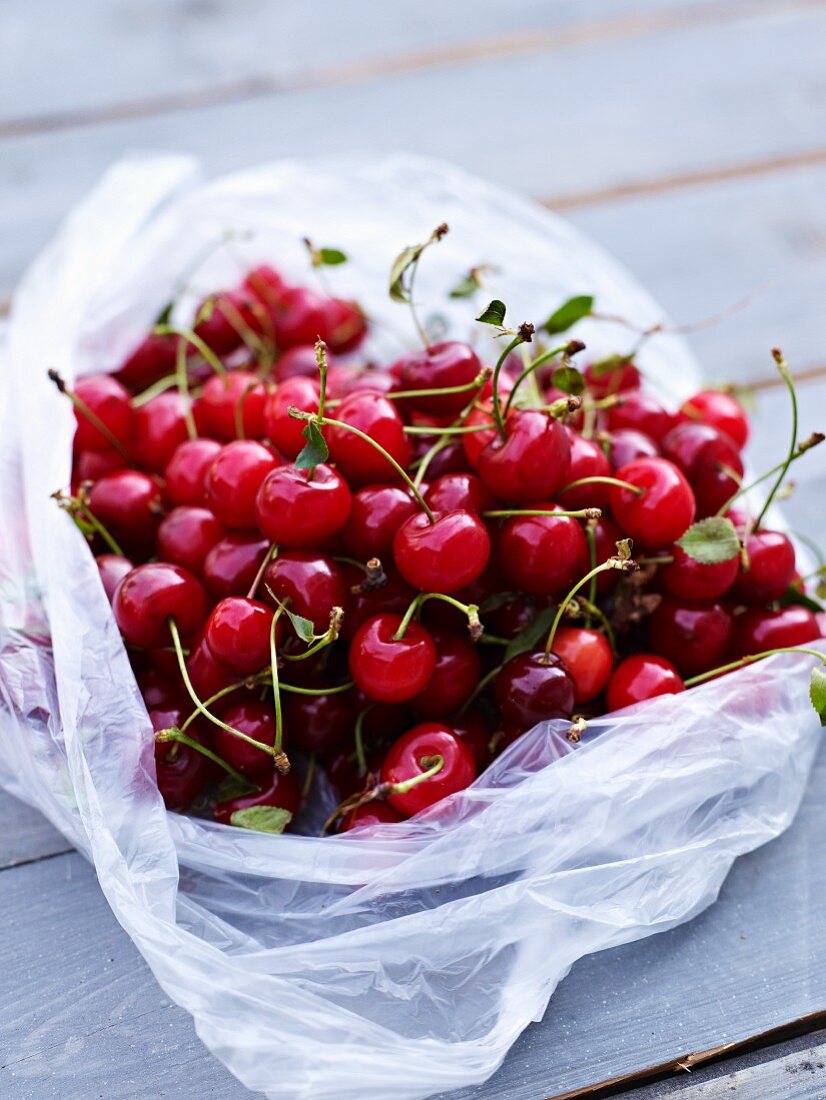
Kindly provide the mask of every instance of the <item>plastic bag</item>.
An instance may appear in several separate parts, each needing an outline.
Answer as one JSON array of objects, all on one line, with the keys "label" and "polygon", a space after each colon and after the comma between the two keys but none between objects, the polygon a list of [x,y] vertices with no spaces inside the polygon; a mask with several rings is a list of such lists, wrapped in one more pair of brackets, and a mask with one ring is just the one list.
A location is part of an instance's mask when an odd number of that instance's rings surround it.
[{"label": "plastic bag", "polygon": [[[236,277],[239,262],[268,258],[295,275],[307,272],[301,237],[346,249],[351,262],[334,273],[339,293],[357,293],[376,316],[377,354],[390,355],[399,331],[409,338],[407,313],[386,299],[386,275],[395,252],[447,219],[452,233],[423,264],[418,286],[447,329],[467,336],[469,305],[448,300],[444,293],[469,267],[485,261],[498,266],[490,280],[515,321],[543,317],[571,293],[595,293],[602,309],[645,324],[662,318],[653,303],[615,264],[560,219],[452,168],[399,156],[380,160],[277,164],[202,186],[192,160],[172,157],[133,158],[113,167],[30,270],[15,300],[10,326],[0,476],[0,783],[44,812],[95,864],[102,890],[169,996],[192,1012],[200,1038],[247,1086],[275,1099],[354,1100],[414,1098],[487,1079],[526,1024],[541,1017],[556,985],[580,956],[678,925],[712,903],[734,858],[778,835],[794,817],[819,739],[803,685],[809,659],[790,655],[592,724],[582,746],[572,748],[558,723],[544,723],[512,745],[471,788],[411,822],[378,828],[366,838],[260,835],[166,812],[154,785],[151,729],[91,556],[78,533],[48,496],[68,481],[73,423],[69,407],[45,381],[49,365],[69,379],[89,369],[111,369],[140,336],[189,270],[195,293]],[[641,361],[663,394],[677,399],[697,384],[697,369],[681,342],[663,336],[647,345]],[[596,325],[584,338],[592,348],[614,351],[628,333]],[[230,229],[233,240],[204,259],[205,250]]]}]

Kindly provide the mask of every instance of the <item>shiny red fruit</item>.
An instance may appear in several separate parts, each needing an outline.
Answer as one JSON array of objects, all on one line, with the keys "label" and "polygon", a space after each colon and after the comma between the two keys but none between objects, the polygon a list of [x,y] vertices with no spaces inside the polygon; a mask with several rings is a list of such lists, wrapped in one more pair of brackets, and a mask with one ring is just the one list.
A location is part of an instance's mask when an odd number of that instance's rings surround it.
[{"label": "shiny red fruit", "polygon": [[579,705],[590,702],[606,687],[613,668],[613,652],[605,635],[595,630],[563,626],[556,631],[552,647],[553,652],[559,657],[574,682],[575,692],[575,703]]},{"label": "shiny red fruit", "polygon": [[609,430],[628,429],[642,432],[656,442],[660,442],[663,438],[675,425],[675,415],[667,410],[656,399],[640,391],[630,391],[617,396],[617,404],[607,410],[607,423]]},{"label": "shiny red fruit", "polygon": [[171,334],[160,335],[153,332],[146,336],[128,357],[116,374],[119,381],[132,391],[139,391],[165,376],[175,372],[178,337]]},{"label": "shiny red fruit", "polygon": [[181,566],[196,574],[200,573],[208,553],[225,534],[223,526],[208,509],[189,506],[182,506],[174,509],[162,520],[157,533],[157,543],[158,555],[161,559]]},{"label": "shiny red fruit", "polygon": [[449,594],[456,592],[477,579],[485,569],[490,553],[490,539],[484,523],[476,516],[464,510],[435,514],[435,522],[431,523],[425,513],[417,513],[404,522],[394,537],[393,552],[398,570],[408,583],[422,591]]},{"label": "shiny red fruit", "polygon": [[[569,430],[570,461],[566,485],[584,478],[597,477],[607,477],[611,475],[611,467],[603,449],[595,440],[587,439],[575,432]],[[609,494],[609,487],[606,483],[596,483],[580,486],[558,493],[559,502],[566,510],[575,510],[588,507],[601,507],[607,505]]]},{"label": "shiny red fruit", "polygon": [[[394,363],[391,369],[399,377],[401,389],[405,391],[440,389],[466,385],[472,382],[482,370],[482,364],[475,352],[468,344],[456,341],[446,341],[434,344],[425,349],[416,349],[407,353]],[[410,404],[419,412],[442,416],[456,415],[468,404],[473,395],[469,390],[461,393],[423,396],[410,399]]]},{"label": "shiny red fruit", "polygon": [[[90,375],[78,379],[74,389],[75,395],[118,441],[128,450],[132,440],[134,415],[129,394],[125,387],[113,377],[108,375]],[[75,451],[107,452],[111,446],[109,439],[79,409],[75,408],[75,416],[77,424],[74,441]]]},{"label": "shiny red fruit", "polygon": [[708,671],[723,664],[730,649],[733,632],[733,623],[731,613],[719,602],[696,603],[681,601],[669,596],[664,598],[654,611],[650,620],[650,636],[652,648],[671,662],[683,676],[691,676]]},{"label": "shiny red fruit", "polygon": [[821,630],[815,615],[805,607],[791,605],[774,610],[759,608],[748,609],[734,619],[733,658],[756,654],[767,650],[792,646],[804,646],[821,637]]},{"label": "shiny red fruit", "polygon": [[[588,570],[589,552],[585,535],[579,523],[571,517],[551,515],[534,516],[513,516],[506,520],[498,541],[497,556],[507,577],[515,587],[533,595],[560,596],[569,590],[575,581]],[[534,504],[537,510],[553,510],[557,507],[549,501],[540,501]]]},{"label": "shiny red fruit", "polygon": [[[294,407],[305,412],[317,412],[319,403],[319,385],[315,378],[298,376],[281,383],[268,394],[263,410],[263,421],[264,433],[281,454],[293,461],[307,443],[302,434],[307,422],[289,416],[289,408]],[[313,361],[315,376],[319,372],[313,351]]]},{"label": "shiny red fruit", "polygon": [[[329,627],[331,610],[336,606],[347,612],[349,593],[342,569],[332,558],[310,551],[281,551],[266,568],[263,580],[262,593],[269,588],[277,599],[288,606],[290,611],[311,621],[316,633],[323,633]],[[268,593],[264,598],[266,602],[271,602]]]},{"label": "shiny red fruit", "polygon": [[171,637],[167,620],[173,617],[183,640],[193,636],[204,622],[207,608],[204,590],[198,580],[185,570],[175,565],[159,562],[139,565],[122,580],[116,591],[113,606],[116,622],[126,641],[140,647],[150,649],[171,645]]},{"label": "shiny red fruit", "polygon": [[663,454],[677,465],[685,474],[694,489],[699,514],[704,516],[716,514],[739,489],[744,471],[743,462],[735,445],[728,437],[709,425],[696,423],[682,423],[667,434],[662,445]]},{"label": "shiny red fruit", "polygon": [[393,807],[406,816],[411,816],[468,787],[477,776],[473,756],[469,748],[448,726],[435,722],[425,722],[411,729],[391,746],[383,761],[380,774],[381,782],[398,785],[416,777],[429,770],[438,756],[442,758],[442,766],[438,772],[403,792],[395,792],[388,795],[387,800]]},{"label": "shiny red fruit", "polygon": [[457,510],[463,510],[479,515],[486,510],[496,508],[495,498],[479,477],[471,473],[457,472],[443,475],[431,481],[425,496],[426,502],[434,512],[447,512]]},{"label": "shiny red fruit", "polygon": [[606,364],[594,363],[585,367],[584,374],[587,385],[595,397],[600,398],[621,392],[638,389],[641,384],[641,375],[633,363],[623,363],[615,362],[606,370]]},{"label": "shiny red fruit", "polygon": [[260,439],[264,434],[264,405],[266,396],[263,384],[254,373],[243,370],[235,370],[223,376],[216,375],[206,381],[202,390],[199,407],[199,416],[201,427],[205,434],[228,443],[241,437],[238,430],[240,421],[243,437],[250,439]]},{"label": "shiny red fruit", "polygon": [[727,435],[739,450],[743,449],[749,437],[749,425],[747,416],[741,404],[730,394],[714,390],[700,391],[684,402],[680,409],[681,419],[691,422],[699,421],[710,425]]},{"label": "shiny red fruit", "polygon": [[163,513],[163,496],[158,481],[150,475],[134,469],[120,469],[101,478],[92,487],[89,494],[89,508],[129,557],[141,559],[153,553],[156,533]]},{"label": "shiny red fruit", "polygon": [[298,783],[292,771],[284,775],[274,769],[268,786],[262,791],[236,797],[217,804],[214,809],[215,820],[222,824],[233,825],[232,816],[238,811],[255,807],[274,807],[285,810],[293,816],[297,812],[300,799],[300,791]]},{"label": "shiny red fruit", "polygon": [[256,441],[239,440],[225,445],[213,461],[209,469],[206,481],[207,503],[218,519],[228,527],[241,529],[254,527],[256,522],[256,501],[257,495],[267,475],[277,467],[279,461],[267,447]]},{"label": "shiny red fruit", "polygon": [[613,472],[630,462],[643,458],[659,457],[661,453],[660,447],[652,438],[640,431],[633,429],[618,429],[608,434],[608,455],[610,468]]},{"label": "shiny red fruit", "polygon": [[184,441],[175,450],[164,471],[167,494],[173,505],[188,505],[203,506],[206,502],[206,481],[207,473],[212,462],[221,450],[221,444],[216,440],[198,438]]},{"label": "shiny red fruit", "polygon": [[543,652],[524,652],[510,659],[499,672],[494,682],[494,691],[497,704],[504,721],[525,730],[544,720],[570,717],[574,711],[576,691],[573,679],[560,658],[554,654],[547,655]]},{"label": "shiny red fruit", "polygon": [[338,829],[339,834],[355,829],[390,823],[397,823],[404,820],[404,816],[386,802],[374,799],[348,812],[342,819]]},{"label": "shiny red fruit", "polygon": [[622,530],[644,549],[655,549],[675,543],[693,522],[697,510],[693,492],[685,476],[673,463],[661,458],[642,458],[621,467],[616,474],[617,478],[641,489],[642,493],[638,494],[630,489],[612,486],[610,500],[613,515]]},{"label": "shiny red fruit", "polygon": [[[368,392],[348,396],[335,411],[335,419],[358,429],[383,448],[401,467],[406,468],[411,458],[410,446],[405,435],[403,422],[394,404],[381,394]],[[370,443],[341,427],[333,425],[323,430],[329,446],[331,460],[352,485],[399,481],[398,474],[390,462]]]},{"label": "shiny red fruit", "polygon": [[185,414],[187,406],[186,400],[176,392],[168,391],[158,395],[134,410],[133,422],[134,426],[133,440],[130,452],[138,466],[155,473],[163,473],[177,447],[189,437]]},{"label": "shiny red fruit", "polygon": [[477,403],[464,421],[465,427],[479,429],[462,434],[462,446],[467,460],[472,469],[477,470],[481,453],[489,443],[498,436],[492,411],[492,401],[488,399]]},{"label": "shiny red fruit", "polygon": [[653,654],[639,654],[623,660],[615,670],[608,684],[606,696],[607,710],[613,712],[660,695],[675,694],[685,691],[685,686],[675,667],[666,659]]},{"label": "shiny red fruit", "polygon": [[478,460],[479,476],[491,492],[500,500],[518,503],[523,503],[551,497],[569,481],[570,457],[570,443],[566,430],[557,420],[540,410],[526,409],[511,413],[505,425],[506,438],[502,440],[497,434],[483,449]]},{"label": "shiny red fruit", "polygon": [[207,622],[204,638],[213,657],[241,676],[249,675],[270,664],[270,637],[273,615],[271,608],[255,600],[242,597],[228,597],[218,603],[211,613]]},{"label": "shiny red fruit", "polygon": [[733,590],[737,597],[751,603],[770,603],[780,598],[795,578],[795,549],[789,538],[780,531],[762,529],[746,539],[745,548],[748,568],[742,569]]},{"label": "shiny red fruit", "polygon": [[102,585],[111,605],[115,591],[120,582],[134,567],[133,563],[125,557],[111,553],[97,555],[96,559]]},{"label": "shiny red fruit", "polygon": [[673,557],[673,561],[661,567],[659,573],[665,588],[671,595],[687,600],[707,600],[716,599],[728,592],[738,575],[740,560],[738,556],[720,563],[708,564],[701,563],[692,558],[679,546],[674,546],[668,553]]},{"label": "shiny red fruit", "polygon": [[[212,734],[215,753],[244,775],[263,782],[271,776],[274,768],[273,757],[255,746],[218,726],[214,726]],[[273,705],[256,699],[248,699],[234,702],[220,708],[218,716],[228,725],[262,744],[272,747],[275,743],[276,725]]]},{"label": "shiny red fruit", "polygon": [[368,485],[353,494],[350,515],[342,533],[344,542],[349,552],[364,563],[375,556],[384,561],[391,554],[394,536],[402,523],[418,511],[418,506],[406,488],[390,485]]},{"label": "shiny red fruit", "polygon": [[215,544],[205,558],[201,575],[207,591],[215,599],[231,596],[242,596],[248,592],[269,549],[270,543],[256,532],[239,532],[228,535]]},{"label": "shiny red fruit", "polygon": [[457,711],[466,703],[477,686],[482,674],[481,662],[477,648],[468,636],[446,631],[439,631],[433,635],[437,652],[435,668],[425,687],[409,701],[411,705],[422,717],[433,718]]},{"label": "shiny red fruit", "polygon": [[319,547],[343,527],[349,517],[351,497],[348,485],[337,471],[324,464],[319,464],[311,471],[298,469],[293,465],[286,465],[274,470],[266,477],[259,490],[256,502],[256,519],[261,531],[275,544],[285,549]]},{"label": "shiny red fruit", "polygon": [[[168,810],[179,811],[185,809],[200,792],[208,776],[209,766],[207,759],[199,752],[186,745],[172,741],[155,744],[156,784]],[[180,724],[184,717],[183,712],[175,708],[161,708],[150,711],[149,717],[155,732]]]},{"label": "shiny red fruit", "polygon": [[352,678],[358,687],[371,699],[379,702],[398,703],[411,699],[424,688],[436,668],[437,653],[435,645],[429,633],[415,621],[410,623],[401,639],[394,637],[402,622],[402,616],[388,613],[376,615],[362,624],[353,637],[349,652],[349,665]]}]

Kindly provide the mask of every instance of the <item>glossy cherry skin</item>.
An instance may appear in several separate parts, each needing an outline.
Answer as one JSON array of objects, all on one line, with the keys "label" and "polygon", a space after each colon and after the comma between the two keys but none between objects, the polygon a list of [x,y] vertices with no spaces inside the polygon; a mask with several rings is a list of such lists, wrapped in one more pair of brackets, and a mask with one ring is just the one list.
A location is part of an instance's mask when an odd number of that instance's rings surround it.
[{"label": "glossy cherry skin", "polygon": [[[219,710],[218,715],[223,722],[265,745],[273,746],[275,742],[276,726],[274,709],[272,703],[264,703],[257,699],[245,699],[240,701],[233,701]],[[273,757],[218,726],[214,726],[212,734],[215,753],[242,774],[261,781],[270,777],[274,769]]]},{"label": "glossy cherry skin", "polygon": [[[75,395],[127,450],[132,440],[134,416],[128,391],[114,377],[107,375],[91,375],[79,378],[74,389]],[[107,452],[111,446],[110,440],[79,409],[75,408],[76,427],[74,446],[77,451],[85,450]]]},{"label": "glossy cherry skin", "polygon": [[248,592],[269,549],[269,541],[255,532],[241,532],[228,535],[215,544],[206,556],[201,573],[206,589],[214,599],[230,596],[241,596]]},{"label": "glossy cherry skin", "polygon": [[382,783],[400,784],[417,776],[430,769],[432,757],[440,756],[444,763],[436,774],[412,787],[409,791],[388,794],[387,802],[405,816],[411,816],[468,787],[476,777],[476,769],[472,753],[465,743],[446,725],[436,722],[426,722],[414,727],[395,742],[388,751],[381,766],[380,777]]},{"label": "glossy cherry skin", "polygon": [[[567,484],[586,478],[595,477],[607,477],[611,475],[611,467],[603,449],[595,440],[587,439],[575,432],[569,430],[570,456]],[[557,495],[561,506],[568,510],[575,510],[588,507],[601,507],[607,504],[609,496],[609,486],[598,482],[561,491]]]},{"label": "glossy cherry skin", "polygon": [[[275,381],[280,385],[287,381],[300,377],[317,381],[319,377],[319,370],[314,344],[294,346],[283,350],[276,363],[274,373]],[[334,367],[332,356],[328,353],[328,371]]]},{"label": "glossy cherry skin", "polygon": [[478,684],[482,674],[481,662],[477,648],[466,635],[445,631],[439,631],[433,634],[437,653],[435,668],[425,687],[411,700],[411,704],[422,717],[429,718],[439,717],[460,709],[467,701]]},{"label": "glossy cherry skin", "polygon": [[574,683],[576,704],[581,705],[592,701],[606,686],[613,670],[613,652],[605,635],[597,631],[583,628],[563,626],[558,629],[553,640],[552,650],[560,658]]},{"label": "glossy cherry skin", "polygon": [[585,367],[584,374],[587,385],[595,397],[600,398],[621,392],[639,389],[641,382],[641,375],[635,366],[631,363],[625,363],[605,372],[601,371],[597,364],[590,364]]},{"label": "glossy cherry skin", "polygon": [[679,425],[668,434],[663,441],[663,454],[681,468],[691,483],[696,497],[699,515],[714,515],[738,491],[744,471],[744,467],[738,449],[728,437],[709,425],[694,423],[684,423]]},{"label": "glossy cherry skin", "polygon": [[[238,682],[239,677],[231,669],[214,658],[206,643],[202,629],[191,644],[186,664],[189,677],[196,694],[204,702],[231,685]],[[180,689],[185,690],[179,671],[176,682],[180,681]]]},{"label": "glossy cherry skin", "polygon": [[465,743],[472,753],[477,772],[481,772],[486,765],[490,754],[489,749],[491,737],[491,733],[487,723],[480,711],[471,706],[464,714],[451,716],[447,721],[448,726]]},{"label": "glossy cherry skin", "polygon": [[[406,391],[441,389],[466,385],[472,382],[482,370],[482,364],[475,352],[468,344],[456,341],[446,341],[431,345],[428,349],[413,349],[395,362],[391,369],[399,378],[401,390]],[[466,391],[460,393],[423,396],[410,399],[411,405],[419,412],[442,416],[456,415],[469,403],[472,393]]]},{"label": "glossy cherry skin", "polygon": [[[403,468],[409,464],[411,455],[402,420],[393,403],[381,394],[368,392],[354,394],[346,398],[334,412],[335,419],[359,429],[387,451]],[[372,445],[343,428],[332,425],[324,430],[330,452],[330,458],[351,484],[364,484],[399,481],[398,474],[390,462]]]},{"label": "glossy cherry skin", "polygon": [[[263,425],[265,434],[280,453],[290,460],[294,460],[307,443],[302,434],[307,423],[289,415],[289,409],[293,406],[304,412],[317,412],[319,403],[319,385],[315,379],[299,376],[290,379],[280,384],[267,395],[263,410]],[[313,362],[316,375],[318,371],[313,354]]]},{"label": "glossy cherry skin", "polygon": [[285,549],[315,548],[322,545],[342,528],[348,519],[351,505],[351,495],[348,485],[339,473],[326,464],[320,464],[311,471],[297,469],[292,463],[273,470],[263,481],[256,500],[256,519],[261,530],[273,543]]},{"label": "glossy cherry skin", "polygon": [[[202,754],[186,745],[172,741],[155,744],[156,784],[168,810],[179,811],[184,809],[200,792],[208,776],[209,764]],[[156,732],[180,724],[184,717],[183,712],[175,708],[163,708],[150,711],[149,717]]]},{"label": "glossy cherry skin", "polygon": [[494,681],[494,695],[501,714],[505,722],[527,729],[544,720],[570,717],[575,706],[576,690],[573,679],[560,658],[553,653],[547,656],[542,652],[524,652],[510,659],[503,667]]},{"label": "glossy cherry skin", "polygon": [[151,476],[134,469],[121,469],[100,478],[92,487],[89,494],[89,505],[93,514],[101,523],[129,556],[140,559],[151,554],[154,548],[156,532],[163,513],[163,496],[157,480]]},{"label": "glossy cherry skin", "polygon": [[498,435],[488,443],[479,456],[478,467],[479,476],[492,493],[501,500],[520,503],[551,497],[569,481],[570,455],[569,437],[564,427],[552,417],[538,410],[526,409],[510,414],[505,426],[506,438],[504,442]]},{"label": "glossy cherry skin", "polygon": [[[492,411],[492,401],[488,399],[476,404],[464,422],[466,427],[479,429],[462,435],[462,445],[467,461],[473,470],[477,470],[481,453],[490,442],[497,438],[497,433]],[[482,427],[489,424],[488,428]]]},{"label": "glossy cherry skin", "polygon": [[490,556],[490,538],[483,522],[476,516],[463,510],[436,514],[432,525],[425,513],[417,513],[404,522],[394,537],[393,552],[398,570],[408,583],[422,591],[449,594],[456,592],[477,579],[483,572]]},{"label": "glossy cherry skin", "polygon": [[147,710],[181,708],[186,705],[186,699],[177,684],[151,666],[138,674],[137,679],[139,689]]},{"label": "glossy cherry skin", "polygon": [[332,298],[327,301],[325,312],[325,338],[330,348],[337,352],[344,353],[354,350],[362,343],[367,331],[367,321],[358,303],[337,298]]},{"label": "glossy cherry skin", "polygon": [[243,344],[242,332],[245,326],[255,331],[260,331],[260,323],[255,310],[256,298],[247,289],[223,291],[212,295],[199,305],[195,315],[201,318],[194,328],[195,333],[219,358],[229,355]]},{"label": "glossy cherry skin", "polygon": [[259,806],[275,807],[286,810],[294,816],[297,811],[300,799],[300,791],[297,779],[292,771],[283,776],[278,770],[273,770],[268,786],[262,791],[236,797],[217,804],[214,809],[215,820],[226,825],[232,824],[232,816],[236,811]]},{"label": "glossy cherry skin", "polygon": [[199,419],[201,430],[206,434],[216,439],[227,442],[239,439],[237,422],[240,414],[244,437],[251,439],[260,439],[264,434],[264,420],[263,413],[266,394],[263,385],[256,375],[244,370],[234,370],[223,377],[216,375],[206,381],[201,395],[199,407]]},{"label": "glossy cherry skin", "polygon": [[135,566],[127,558],[111,553],[97,555],[96,560],[103,588],[111,605],[115,591],[120,582]]},{"label": "glossy cherry skin", "polygon": [[[349,592],[342,569],[332,558],[310,551],[281,551],[265,570],[262,592],[270,588],[277,599],[288,606],[290,611],[312,621],[315,633],[323,633],[329,627],[331,610],[335,607],[339,607],[346,612],[349,601]],[[268,602],[272,602],[268,593],[264,598]]]},{"label": "glossy cherry skin", "polygon": [[716,599],[728,592],[738,575],[740,564],[739,555],[720,563],[707,564],[701,563],[692,558],[680,547],[675,545],[668,553],[674,558],[672,562],[662,566],[658,572],[666,590],[672,595],[685,600],[711,600]]},{"label": "glossy cherry skin", "polygon": [[338,828],[339,833],[349,832],[353,829],[391,823],[397,823],[404,820],[404,816],[386,802],[374,799],[350,811],[342,819]]},{"label": "glossy cherry skin", "polygon": [[675,425],[675,416],[651,396],[640,391],[631,391],[618,395],[616,404],[607,410],[607,423],[609,430],[630,429],[642,432],[656,442],[660,442],[663,438]]},{"label": "glossy cherry skin", "polygon": [[270,636],[273,617],[272,609],[256,600],[240,597],[228,597],[218,603],[211,613],[207,622],[204,638],[212,656],[242,677],[251,674],[270,664]]},{"label": "glossy cherry skin", "polygon": [[351,693],[338,693],[322,695],[303,695],[286,693],[282,698],[284,725],[291,744],[308,753],[329,753],[348,746],[352,749],[355,717]]},{"label": "glossy cherry skin", "polygon": [[639,654],[627,658],[618,665],[609,681],[606,694],[607,711],[616,711],[659,695],[676,694],[685,690],[685,686],[676,668],[666,658],[651,654]]},{"label": "glossy cherry skin", "polygon": [[364,590],[361,586],[365,578],[361,571],[351,567],[345,571],[350,588],[348,606],[343,625],[342,633],[345,640],[350,640],[361,625],[376,614],[387,612],[402,616],[417,593],[410,585],[405,582],[394,568],[388,565],[385,569],[387,583],[381,587]]},{"label": "glossy cherry skin", "polygon": [[770,603],[780,598],[795,577],[795,550],[789,538],[781,532],[763,529],[749,536],[745,545],[748,569],[742,570],[734,586],[735,596],[750,603]]},{"label": "glossy cherry skin", "polygon": [[347,550],[363,563],[374,557],[384,560],[391,554],[394,536],[402,523],[418,511],[418,506],[406,488],[390,485],[370,485],[361,489],[353,495],[350,515],[342,534]]},{"label": "glossy cherry skin", "polygon": [[414,621],[409,624],[403,637],[397,641],[394,637],[402,621],[402,616],[388,613],[374,615],[359,627],[352,640],[349,652],[350,673],[355,684],[372,700],[388,703],[400,703],[410,699],[423,689],[435,670],[437,658],[436,647],[431,636],[424,628]]},{"label": "glossy cherry skin", "polygon": [[200,573],[206,556],[213,547],[225,534],[224,528],[209,509],[189,506],[182,506],[172,510],[161,522],[157,534],[158,555],[161,559],[182,566],[196,575]]},{"label": "glossy cherry skin", "polygon": [[318,338],[323,339],[333,351],[347,351],[358,345],[366,330],[364,318],[352,304],[324,296],[309,288],[303,287],[293,287],[282,291],[275,304],[274,315],[277,343],[280,348],[286,349],[301,345],[313,345]]},{"label": "glossy cherry skin", "polygon": [[160,335],[153,332],[146,336],[128,357],[116,374],[119,381],[130,390],[138,391],[165,376],[175,371],[178,337],[171,334]]},{"label": "glossy cherry skin", "polygon": [[113,447],[105,451],[84,451],[78,452],[73,456],[72,477],[72,490],[75,494],[79,486],[84,482],[93,482],[106,475],[127,466],[126,460]]},{"label": "glossy cherry skin", "polygon": [[741,404],[730,394],[714,390],[700,391],[684,402],[680,409],[680,419],[690,422],[700,422],[708,424],[728,436],[739,450],[743,449],[749,437],[749,425],[747,416]]},{"label": "glossy cherry skin", "polygon": [[[589,558],[588,544],[582,528],[576,520],[570,517],[551,515],[544,516],[513,516],[506,520],[498,540],[497,556],[507,577],[515,587],[533,595],[546,596],[561,596],[571,588],[574,582],[588,570]],[[539,510],[553,510],[557,507],[549,501],[540,501],[534,505]]]},{"label": "glossy cherry skin", "polygon": [[650,636],[653,649],[671,662],[684,677],[708,671],[724,663],[730,649],[733,633],[733,623],[731,613],[719,602],[694,603],[678,600],[670,596],[663,599],[650,617]]},{"label": "glossy cherry skin", "polygon": [[[608,516],[604,515],[597,521],[593,528],[595,551],[595,560],[597,564],[602,564],[616,554],[617,542],[623,537],[623,533],[617,525]],[[597,595],[601,598],[609,594],[616,586],[620,577],[620,572],[613,570],[608,570],[596,575],[596,587]]]},{"label": "glossy cherry skin", "polygon": [[651,437],[638,430],[632,429],[618,429],[608,434],[608,457],[611,470],[615,471],[628,463],[641,458],[658,457],[661,453],[660,448]]},{"label": "glossy cherry skin", "polygon": [[172,643],[167,619],[174,618],[182,639],[186,640],[194,635],[205,620],[207,608],[205,593],[199,581],[187,571],[175,565],[160,562],[139,565],[120,582],[113,601],[113,610],[118,627],[128,643],[147,649],[155,649]]},{"label": "glossy cherry skin", "polygon": [[186,440],[177,447],[164,471],[167,494],[172,505],[188,505],[203,506],[206,502],[206,478],[210,466],[221,449],[221,444],[216,440],[199,438]]},{"label": "glossy cherry skin", "polygon": [[776,610],[752,608],[735,617],[733,652],[735,658],[759,653],[767,650],[792,646],[804,646],[821,637],[821,630],[816,617],[810,610],[802,606],[790,605]]},{"label": "glossy cherry skin", "polygon": [[685,475],[672,463],[662,458],[643,458],[627,464],[617,471],[617,478],[644,490],[638,495],[626,488],[612,486],[610,498],[612,514],[625,533],[644,549],[654,549],[670,545],[679,539],[695,518],[696,506],[694,495]]},{"label": "glossy cherry skin", "polygon": [[288,285],[281,274],[275,269],[269,265],[259,265],[248,273],[243,283],[243,288],[260,301],[271,315],[275,314],[279,302]]},{"label": "glossy cherry skin", "polygon": [[494,497],[479,477],[471,473],[458,472],[442,475],[431,482],[425,494],[425,500],[434,512],[447,512],[457,510],[463,510],[479,515],[485,510],[495,508],[496,504]]},{"label": "glossy cherry skin", "polygon": [[168,391],[158,395],[134,410],[134,434],[130,451],[137,465],[152,472],[160,473],[164,471],[177,447],[189,437],[185,416],[186,400],[178,392]]},{"label": "glossy cherry skin", "polygon": [[226,527],[241,529],[254,527],[256,523],[256,500],[259,490],[267,475],[277,467],[279,461],[268,448],[259,442],[248,440],[239,440],[225,445],[213,461],[209,469],[206,480],[207,505]]}]

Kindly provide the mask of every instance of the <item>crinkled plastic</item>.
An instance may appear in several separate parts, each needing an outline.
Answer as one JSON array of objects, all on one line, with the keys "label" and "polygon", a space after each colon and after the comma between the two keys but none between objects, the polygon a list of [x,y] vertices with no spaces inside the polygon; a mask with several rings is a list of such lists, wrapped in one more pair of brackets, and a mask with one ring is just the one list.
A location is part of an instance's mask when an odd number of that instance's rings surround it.
[{"label": "crinkled plastic", "polygon": [[[452,232],[421,265],[419,292],[452,332],[467,335],[472,308],[444,293],[472,264],[495,263],[490,289],[509,303],[509,318],[541,320],[570,293],[596,293],[602,310],[646,323],[661,319],[658,309],[620,268],[559,218],[445,165],[398,157],[276,164],[203,185],[188,157],[135,157],[115,166],[71,217],[22,282],[10,322],[0,490],[0,784],[40,809],[94,862],[102,890],[169,996],[192,1012],[202,1041],[249,1087],[279,1100],[375,1100],[415,1098],[487,1079],[526,1024],[541,1017],[558,982],[582,955],[676,926],[712,903],[734,858],[780,834],[795,816],[818,741],[818,723],[805,698],[806,657],[785,655],[694,690],[594,722],[580,748],[566,742],[559,723],[544,723],[512,745],[470,789],[409,823],[379,827],[363,838],[260,835],[166,812],[154,785],[151,729],[91,557],[76,529],[48,497],[68,480],[73,423],[70,409],[45,380],[48,365],[70,378],[87,370],[114,368],[212,242],[230,229],[236,236],[190,276],[196,293],[235,279],[243,261],[266,258],[299,277],[308,269],[300,237],[346,249],[352,260],[332,273],[338,290],[358,294],[378,320],[377,355],[387,355],[412,334],[404,308],[386,301],[386,274],[394,254],[446,219]],[[679,398],[697,382],[697,370],[683,344],[664,336],[648,345],[642,361],[662,393]],[[616,351],[629,333],[596,326],[584,336],[591,346]]]}]

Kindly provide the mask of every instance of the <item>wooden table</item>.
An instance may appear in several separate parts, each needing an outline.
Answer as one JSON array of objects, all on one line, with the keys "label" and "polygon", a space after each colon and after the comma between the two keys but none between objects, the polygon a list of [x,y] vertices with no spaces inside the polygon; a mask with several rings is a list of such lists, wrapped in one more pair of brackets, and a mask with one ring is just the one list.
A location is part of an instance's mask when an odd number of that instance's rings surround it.
[{"label": "wooden table", "polygon": [[[108,163],[130,148],[197,152],[211,173],[276,157],[325,151],[406,149],[447,158],[533,195],[566,214],[628,264],[679,322],[696,322],[751,294],[748,306],[689,336],[711,379],[755,384],[757,465],[767,467],[786,446],[788,415],[768,351],[781,343],[799,377],[804,432],[826,422],[826,8],[822,0],[452,0],[404,0],[386,5],[357,0],[77,0],[71,5],[2,0],[0,20],[0,296],[8,295],[26,262]],[[489,1085],[453,1096],[535,1100],[551,1096],[703,1097],[823,1098],[826,1083],[826,970],[825,755],[821,756],[799,817],[784,837],[738,862],[714,907],[683,928],[581,961],[553,998],[544,1022],[527,1030]],[[241,1097],[248,1094],[202,1047],[185,1012],[170,1004],[105,905],[89,866],[37,814],[0,793],[0,1095],[6,1100]],[[826,542],[826,516],[822,504],[826,456],[817,451],[798,468],[796,495],[786,504],[792,525]]]}]

